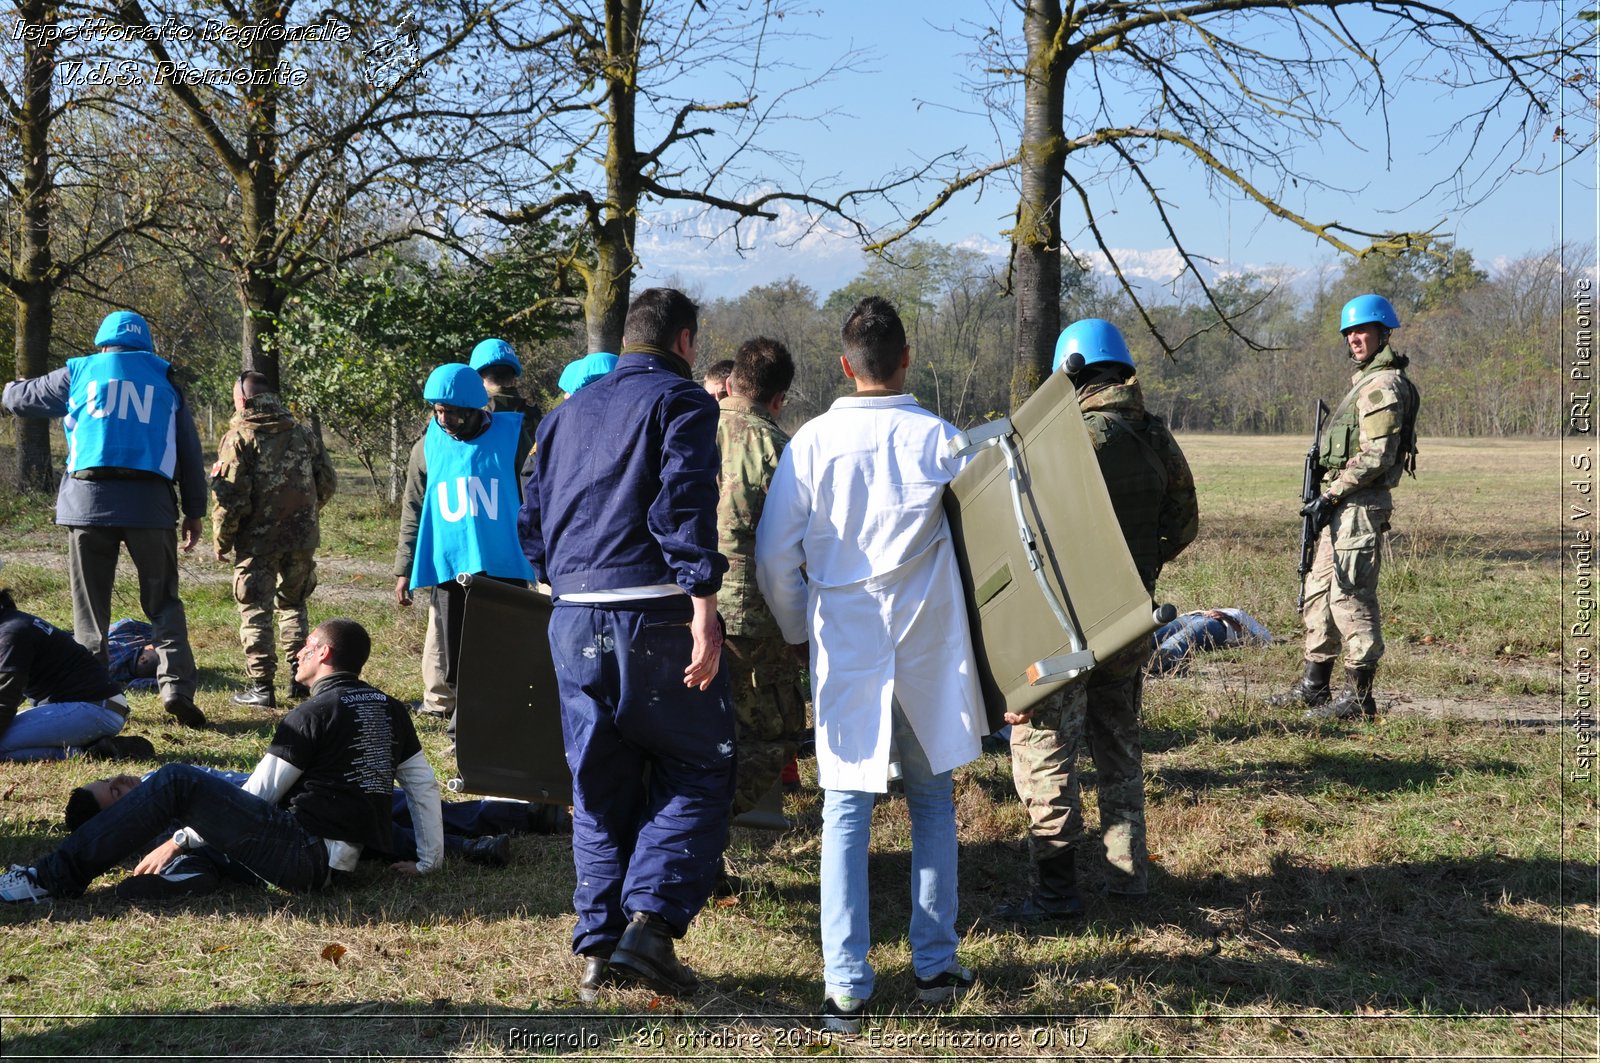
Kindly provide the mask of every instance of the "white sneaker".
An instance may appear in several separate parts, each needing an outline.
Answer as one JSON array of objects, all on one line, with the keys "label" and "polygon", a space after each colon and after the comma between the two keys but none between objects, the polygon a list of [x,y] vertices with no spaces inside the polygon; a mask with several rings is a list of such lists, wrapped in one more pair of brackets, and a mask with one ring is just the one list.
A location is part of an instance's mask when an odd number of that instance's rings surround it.
[{"label": "white sneaker", "polygon": [[28,900],[36,902],[51,897],[48,892],[37,884],[34,869],[12,864],[11,869],[0,878],[0,899],[9,902],[17,902]]}]

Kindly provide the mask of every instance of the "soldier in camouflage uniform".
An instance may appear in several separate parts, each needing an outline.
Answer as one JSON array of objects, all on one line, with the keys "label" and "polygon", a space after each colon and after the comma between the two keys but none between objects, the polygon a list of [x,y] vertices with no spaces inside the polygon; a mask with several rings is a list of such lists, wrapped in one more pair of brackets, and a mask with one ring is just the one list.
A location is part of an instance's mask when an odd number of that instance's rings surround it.
[{"label": "soldier in camouflage uniform", "polygon": [[754,561],[755,533],[773,474],[790,437],[775,424],[794,374],[793,358],[781,343],[762,337],[742,343],[726,382],[730,394],[720,401],[718,443],[722,461],[718,510],[718,550],[729,560],[718,602],[726,633],[725,650],[737,720],[737,756],[734,815],[751,810],[771,788],[797,750],[805,724],[805,698],[801,682],[802,654],[786,644],[757,586]]},{"label": "soldier in camouflage uniform", "polygon": [[[272,709],[276,705],[273,684],[276,661],[273,622],[275,617],[285,656],[292,663],[307,638],[307,601],[316,585],[315,550],[319,543],[319,511],[335,493],[336,473],[319,437],[292,417],[261,373],[244,372],[234,387],[235,415],[220,443],[211,479],[215,555],[220,562],[235,553],[234,595],[241,615],[240,635],[251,687],[232,698],[240,704]],[[310,693],[291,680],[289,698],[302,699]]]},{"label": "soldier in camouflage uniform", "polygon": [[[1036,878],[1029,897],[997,906],[995,916],[1019,922],[1080,915],[1084,907],[1076,889],[1074,847],[1084,836],[1077,762],[1085,743],[1096,767],[1102,842],[1109,868],[1108,892],[1139,897],[1147,891],[1147,858],[1139,719],[1144,671],[1154,644],[1146,639],[1112,656],[1037,706],[1029,718],[1014,718],[1011,742],[1014,782],[1030,816],[1029,844]],[[1146,412],[1130,355],[1121,334],[1109,322],[1087,318],[1068,327],[1058,340],[1055,363],[1071,377],[1121,529],[1144,584],[1153,596],[1158,573],[1194,539],[1200,526],[1194,482],[1187,461],[1162,419]]]},{"label": "soldier in camouflage uniform", "polygon": [[[1383,651],[1377,590],[1382,548],[1392,512],[1391,490],[1405,472],[1415,473],[1418,391],[1404,373],[1410,361],[1387,346],[1391,332],[1401,324],[1390,302],[1370,293],[1351,300],[1341,311],[1341,329],[1356,369],[1351,388],[1332,415],[1320,439],[1321,495],[1301,510],[1320,530],[1312,567],[1306,579],[1302,618],[1306,631],[1302,678],[1287,692],[1268,699],[1272,705],[1306,704],[1309,718],[1350,718],[1377,714],[1371,686]],[[1330,692],[1332,667],[1343,645],[1346,684],[1336,699]]]}]

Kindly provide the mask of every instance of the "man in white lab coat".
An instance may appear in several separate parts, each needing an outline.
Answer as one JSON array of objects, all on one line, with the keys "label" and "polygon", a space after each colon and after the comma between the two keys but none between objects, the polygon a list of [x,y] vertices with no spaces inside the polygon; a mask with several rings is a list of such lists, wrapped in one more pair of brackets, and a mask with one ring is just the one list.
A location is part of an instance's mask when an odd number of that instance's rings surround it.
[{"label": "man in white lab coat", "polygon": [[857,390],[799,429],[777,466],[756,536],[757,580],[787,643],[810,643],[819,781],[825,792],[822,854],[821,925],[825,983],[824,1026],[832,1031],[857,1032],[875,981],[870,964],[867,867],[869,825],[875,797],[897,772],[903,780],[913,833],[912,875],[916,895],[909,933],[919,998],[932,1004],[952,999],[973,986],[974,974],[956,961],[957,847],[951,771],[979,754],[983,715],[959,574],[940,498],[962,463],[948,456],[945,443],[957,430],[902,392],[910,358],[904,328],[892,304],[871,296],[855,306],[843,327],[843,369]]}]

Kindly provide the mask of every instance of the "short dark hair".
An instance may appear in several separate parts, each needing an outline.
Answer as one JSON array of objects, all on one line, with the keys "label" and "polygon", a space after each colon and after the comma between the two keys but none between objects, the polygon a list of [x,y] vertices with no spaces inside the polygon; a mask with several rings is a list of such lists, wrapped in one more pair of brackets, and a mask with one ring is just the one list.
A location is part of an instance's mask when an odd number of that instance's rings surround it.
[{"label": "short dark hair", "polygon": [[244,370],[239,376],[238,381],[245,399],[261,394],[274,391],[269,379],[265,374],[255,370]]},{"label": "short dark hair", "polygon": [[847,317],[841,332],[843,347],[852,371],[857,378],[870,383],[881,383],[890,380],[899,368],[907,343],[904,327],[894,306],[882,297],[869,296],[859,301]]},{"label": "short dark hair", "polygon": [[506,363],[489,363],[478,370],[480,377],[486,381],[500,387],[514,387],[517,380],[517,373],[514,367]]},{"label": "short dark hair", "polygon": [[735,359],[723,359],[710,366],[705,372],[703,379],[707,381],[726,381],[731,375],[735,367]]},{"label": "short dark hair", "polygon": [[371,650],[371,640],[369,634],[361,624],[349,618],[335,618],[322,622],[315,630],[330,650],[330,661],[337,670],[359,674],[369,659]]},{"label": "short dark hair", "polygon": [[682,292],[672,288],[650,288],[640,293],[630,304],[624,323],[624,339],[626,345],[654,347],[668,352],[679,334],[687,328],[692,336],[698,331],[698,306]]},{"label": "short dark hair", "polygon": [[68,832],[75,831],[86,823],[101,811],[98,801],[86,788],[80,786],[71,791],[64,812],[64,821]]},{"label": "short dark hair", "polygon": [[728,381],[736,393],[759,404],[768,404],[778,394],[787,391],[793,380],[795,369],[792,355],[781,342],[762,336],[744,341],[738,349]]}]

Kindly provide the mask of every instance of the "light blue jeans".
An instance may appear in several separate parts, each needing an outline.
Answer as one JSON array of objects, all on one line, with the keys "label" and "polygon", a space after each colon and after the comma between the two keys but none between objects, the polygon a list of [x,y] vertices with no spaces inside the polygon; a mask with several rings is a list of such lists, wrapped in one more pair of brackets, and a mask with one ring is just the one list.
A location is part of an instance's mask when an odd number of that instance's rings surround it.
[{"label": "light blue jeans", "polygon": [[[893,713],[894,746],[900,763],[912,835],[912,909],[909,930],[913,967],[917,977],[931,978],[947,970],[954,962],[958,940],[956,925],[958,902],[956,825],[951,772],[933,774],[921,746],[896,703]],[[867,960],[870,943],[868,864],[870,824],[877,793],[829,789],[824,795],[821,865],[821,930],[825,989],[829,995],[870,999],[874,988],[874,972]]]},{"label": "light blue jeans", "polygon": [[61,702],[41,705],[19,712],[0,736],[0,760],[22,761],[62,759],[101,738],[119,734],[126,721],[123,715],[98,703]]}]

